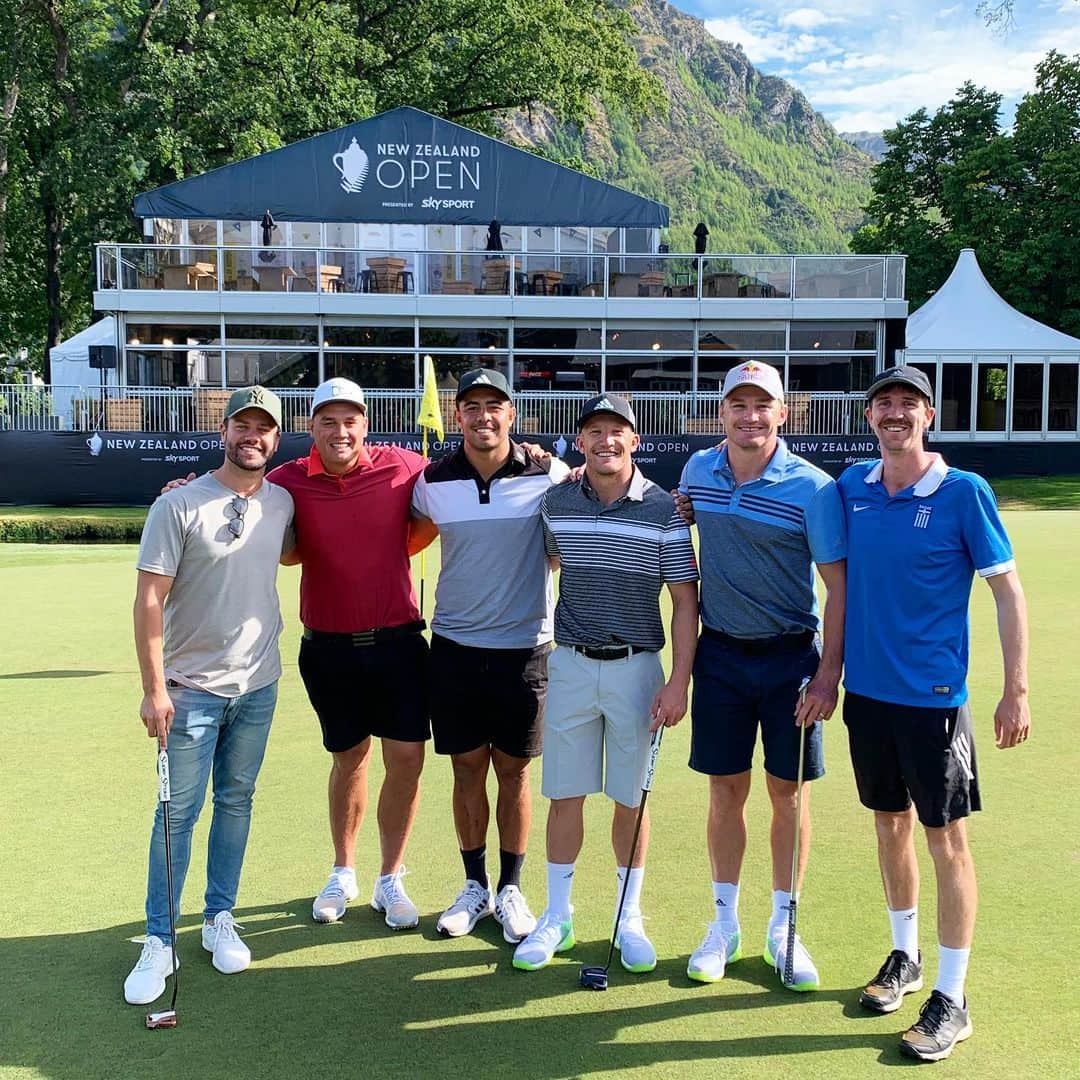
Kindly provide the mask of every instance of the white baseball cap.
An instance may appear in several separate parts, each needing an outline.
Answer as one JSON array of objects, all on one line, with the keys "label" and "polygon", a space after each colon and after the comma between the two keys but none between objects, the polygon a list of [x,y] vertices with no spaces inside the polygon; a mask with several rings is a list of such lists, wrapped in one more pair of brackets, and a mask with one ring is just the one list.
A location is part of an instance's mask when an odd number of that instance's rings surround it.
[{"label": "white baseball cap", "polygon": [[325,405],[335,402],[348,402],[357,405],[366,415],[366,404],[362,389],[359,385],[348,379],[341,377],[335,377],[325,381],[318,386],[313,396],[310,415],[314,416],[318,409]]},{"label": "white baseball cap", "polygon": [[784,401],[784,389],[781,374],[774,366],[757,361],[748,361],[728,371],[724,380],[722,398],[725,398],[735,390],[744,385],[756,385],[780,403]]}]

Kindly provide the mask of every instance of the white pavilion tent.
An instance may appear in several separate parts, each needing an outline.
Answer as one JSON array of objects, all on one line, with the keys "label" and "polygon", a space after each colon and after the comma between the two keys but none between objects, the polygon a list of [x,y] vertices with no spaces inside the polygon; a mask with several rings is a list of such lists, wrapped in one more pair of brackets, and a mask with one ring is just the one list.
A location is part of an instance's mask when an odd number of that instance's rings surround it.
[{"label": "white pavilion tent", "polygon": [[63,417],[70,417],[72,397],[79,395],[79,390],[92,391],[98,388],[103,373],[111,386],[117,382],[116,370],[103,372],[89,368],[89,347],[97,345],[117,345],[115,316],[107,316],[92,324],[54,347],[50,351],[50,367],[54,412]]}]

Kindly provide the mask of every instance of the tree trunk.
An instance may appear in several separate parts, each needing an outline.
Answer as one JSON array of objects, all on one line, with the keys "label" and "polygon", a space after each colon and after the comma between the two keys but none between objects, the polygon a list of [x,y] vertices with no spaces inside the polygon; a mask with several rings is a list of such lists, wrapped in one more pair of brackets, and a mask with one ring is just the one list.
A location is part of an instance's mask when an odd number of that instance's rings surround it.
[{"label": "tree trunk", "polygon": [[60,343],[63,326],[60,267],[62,218],[53,193],[45,183],[42,187],[41,197],[45,228],[46,259],[45,264],[45,278],[47,309],[47,336],[42,371],[45,382],[51,382],[50,349]]}]

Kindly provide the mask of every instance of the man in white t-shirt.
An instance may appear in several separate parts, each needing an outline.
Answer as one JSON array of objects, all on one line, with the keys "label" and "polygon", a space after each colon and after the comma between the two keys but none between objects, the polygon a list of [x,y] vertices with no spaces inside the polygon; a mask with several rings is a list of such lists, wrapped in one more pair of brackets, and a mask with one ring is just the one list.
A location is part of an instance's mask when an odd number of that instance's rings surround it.
[{"label": "man in white t-shirt", "polygon": [[[282,487],[264,481],[264,472],[280,441],[281,403],[272,392],[257,386],[237,390],[230,398],[221,428],[226,460],[217,469],[160,497],[150,510],[138,553],[138,583],[134,611],[135,640],[144,694],[139,713],[148,734],[167,750],[171,783],[170,821],[173,901],[176,911],[190,859],[191,838],[212,771],[214,809],[209,835],[202,944],[220,973],[242,972],[250,963],[250,952],[236,932],[232,916],[249,829],[253,794],[274,710],[281,667],[278,646],[282,623],[275,587],[279,558],[293,547],[293,499]],[[126,1002],[145,1005],[160,997],[173,970],[163,818],[159,803],[151,839],[146,907],[147,935],[141,956],[123,984]]]}]

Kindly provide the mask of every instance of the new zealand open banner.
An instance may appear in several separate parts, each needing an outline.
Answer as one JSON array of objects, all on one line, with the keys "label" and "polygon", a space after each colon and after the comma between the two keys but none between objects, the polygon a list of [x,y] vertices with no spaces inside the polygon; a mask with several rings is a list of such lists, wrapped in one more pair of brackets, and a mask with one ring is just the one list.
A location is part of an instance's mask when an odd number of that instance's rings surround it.
[{"label": "new zealand open banner", "polygon": [[[0,432],[0,503],[31,505],[149,505],[167,480],[193,472],[199,475],[221,464],[223,451],[218,433],[82,432]],[[717,436],[645,435],[634,458],[645,475],[668,490],[676,485],[686,460],[692,453],[715,444]],[[790,449],[837,476],[848,464],[876,455],[876,442],[869,436],[852,437],[794,437],[787,442]],[[573,466],[583,463],[570,436],[528,435],[527,440],[537,442]],[[273,465],[308,454],[311,442],[306,434],[285,433]],[[369,436],[370,443],[394,443],[420,453],[422,444],[418,433],[393,433]],[[430,446],[431,457],[439,457],[460,445],[460,435],[452,435]]]}]

